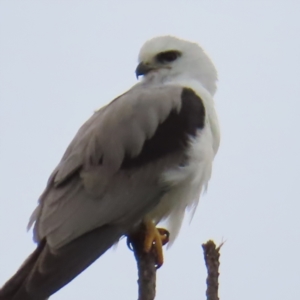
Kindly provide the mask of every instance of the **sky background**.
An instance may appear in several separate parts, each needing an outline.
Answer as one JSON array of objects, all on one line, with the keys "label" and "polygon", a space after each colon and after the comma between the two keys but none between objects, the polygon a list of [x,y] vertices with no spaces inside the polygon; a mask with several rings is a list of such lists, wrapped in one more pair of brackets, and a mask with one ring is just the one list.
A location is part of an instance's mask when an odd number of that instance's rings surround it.
[{"label": "sky background", "polygon": [[[158,271],[156,300],[205,299],[206,274],[201,245],[209,239],[214,239],[216,243],[226,241],[221,251],[220,300],[242,300],[264,299],[281,300],[300,300],[300,222],[299,218],[300,118],[300,1],[292,1],[175,1],[2,1],[0,8],[0,286],[10,277],[35,247],[30,233],[26,232],[27,221],[47,180],[79,126],[98,108],[107,103],[136,83],[134,72],[140,47],[148,39],[155,36],[169,34],[198,42],[213,59],[219,74],[218,90],[215,99],[222,130],[221,146],[214,165],[213,175],[207,193],[202,199],[191,224],[186,221],[176,242],[165,254],[165,265]],[[130,300],[137,298],[136,267],[133,255],[127,248],[123,240],[116,249],[108,252],[66,287],[54,295],[51,299]]]}]

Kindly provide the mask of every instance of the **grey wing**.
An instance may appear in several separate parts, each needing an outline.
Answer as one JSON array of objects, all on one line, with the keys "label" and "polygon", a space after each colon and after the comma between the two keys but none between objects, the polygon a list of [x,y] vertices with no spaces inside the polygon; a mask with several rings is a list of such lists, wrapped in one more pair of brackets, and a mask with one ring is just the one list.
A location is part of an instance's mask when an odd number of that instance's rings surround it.
[{"label": "grey wing", "polygon": [[0,300],[44,300],[70,281],[92,263],[118,240],[129,229],[157,204],[167,188],[160,183],[160,176],[164,171],[186,163],[185,153],[189,146],[190,138],[196,135],[205,124],[205,110],[201,99],[190,89],[173,86],[149,89],[137,86],[96,113],[85,123],[69,146],[60,163],[51,176],[46,189],[40,200],[40,204],[33,216],[38,243],[38,247],[0,291]]},{"label": "grey wing", "polygon": [[157,159],[150,164],[145,163],[132,169],[126,168],[126,164],[141,156],[145,142],[153,137],[159,125],[165,121],[172,111],[179,112],[181,107],[181,98],[182,88],[177,86],[169,86],[158,88],[145,88],[137,86],[94,114],[81,128],[71,143],[61,161],[49,180],[47,188],[40,200],[34,231],[38,241],[46,237],[49,245],[53,248],[58,248],[87,232],[104,225],[111,224],[121,224],[124,228],[139,220],[146,212],[156,205],[164,188],[159,182],[159,177],[164,169],[171,166],[177,158],[171,155],[167,158]]}]

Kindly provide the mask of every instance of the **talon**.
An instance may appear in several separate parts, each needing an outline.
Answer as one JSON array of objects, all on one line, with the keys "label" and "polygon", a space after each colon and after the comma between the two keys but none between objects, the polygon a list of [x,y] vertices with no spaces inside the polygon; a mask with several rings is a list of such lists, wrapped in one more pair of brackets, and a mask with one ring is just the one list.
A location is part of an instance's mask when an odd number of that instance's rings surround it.
[{"label": "talon", "polygon": [[129,250],[133,251],[134,250],[132,245],[130,237],[128,235],[126,242],[127,246],[129,249]]},{"label": "talon", "polygon": [[169,242],[169,233],[166,229],[160,228],[156,228],[156,227],[152,221],[144,221],[145,227],[146,227],[146,231],[144,245],[144,251],[148,254],[151,250],[155,252],[154,253],[156,257],[156,267],[159,268],[162,266],[163,262],[163,251],[162,246]]}]

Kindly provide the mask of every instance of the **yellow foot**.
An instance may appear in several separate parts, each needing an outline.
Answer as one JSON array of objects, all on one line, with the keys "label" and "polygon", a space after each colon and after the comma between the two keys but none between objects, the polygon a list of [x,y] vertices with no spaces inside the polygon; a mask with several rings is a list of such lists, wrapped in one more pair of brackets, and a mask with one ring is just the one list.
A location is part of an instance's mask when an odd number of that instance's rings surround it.
[{"label": "yellow foot", "polygon": [[169,240],[169,233],[166,229],[160,228],[156,228],[155,224],[151,221],[147,220],[148,221],[144,221],[145,229],[144,251],[148,254],[151,250],[154,251],[156,258],[156,262],[157,268],[161,267],[163,263],[164,259],[163,258],[163,252],[162,248]]}]

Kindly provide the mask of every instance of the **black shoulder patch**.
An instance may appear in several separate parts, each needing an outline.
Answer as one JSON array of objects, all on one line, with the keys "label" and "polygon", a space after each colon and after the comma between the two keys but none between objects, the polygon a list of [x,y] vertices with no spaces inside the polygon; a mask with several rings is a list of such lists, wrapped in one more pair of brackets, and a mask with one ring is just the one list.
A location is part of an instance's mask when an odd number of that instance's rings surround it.
[{"label": "black shoulder patch", "polygon": [[166,155],[169,153],[180,151],[184,151],[188,145],[189,136],[195,137],[198,129],[203,129],[205,122],[205,108],[201,99],[191,88],[183,88],[181,96],[182,105],[179,113],[174,110],[170,113],[166,120],[158,127],[153,137],[145,142],[141,152],[136,158],[125,157],[125,158],[120,169],[131,169],[149,163]]}]

